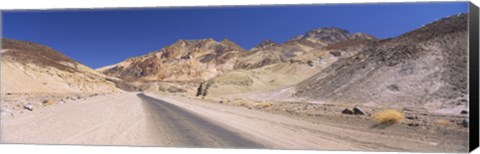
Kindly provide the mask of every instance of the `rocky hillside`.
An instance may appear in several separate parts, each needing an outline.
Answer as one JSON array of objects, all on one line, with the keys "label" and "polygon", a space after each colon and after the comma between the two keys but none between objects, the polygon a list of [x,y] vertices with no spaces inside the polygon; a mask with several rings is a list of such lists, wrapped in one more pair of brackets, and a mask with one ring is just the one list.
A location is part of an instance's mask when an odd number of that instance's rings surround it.
[{"label": "rocky hillside", "polygon": [[215,76],[232,70],[240,54],[244,53],[244,50],[233,42],[225,39],[220,42],[218,42],[212,39],[205,39],[201,40],[180,40],[173,44],[158,51],[142,56],[131,58],[114,65],[98,69],[100,71],[107,75],[117,77],[127,81],[187,81],[206,80]]},{"label": "rocky hillside", "polygon": [[427,25],[423,27],[395,38],[377,41],[367,46],[356,55],[337,61],[319,73],[298,84],[294,96],[324,102],[342,102],[371,105],[384,104],[390,106],[407,106],[424,107],[428,109],[438,109],[464,107],[468,101],[468,92],[467,45],[468,41],[467,22],[467,14],[462,14],[445,18]]},{"label": "rocky hillside", "polygon": [[[251,50],[252,53],[240,59],[234,68],[245,69],[253,69],[281,62],[286,62],[292,60],[301,60],[295,57],[307,54],[309,57],[312,52],[328,52],[333,49],[339,49],[357,45],[365,44],[376,39],[373,36],[362,33],[356,33],[352,34],[345,30],[337,28],[317,28],[319,29],[312,30],[303,35],[299,35],[281,44],[268,40],[263,41]],[[315,60],[313,59],[306,59],[301,62],[305,63],[310,60]]]},{"label": "rocky hillside", "polygon": [[352,34],[346,30],[341,29],[332,27],[333,28],[320,28],[307,32],[306,34],[297,36],[284,43],[288,45],[299,47],[300,49],[307,50],[315,49],[342,42],[355,39],[358,40],[372,40],[376,38],[368,34],[360,33],[356,33]]},{"label": "rocky hillside", "polygon": [[9,39],[2,39],[1,60],[1,88],[2,95],[25,94],[23,93],[34,94],[54,94],[77,93],[87,94],[92,93],[108,93],[122,91],[115,87],[114,83],[108,81],[106,76],[90,68],[79,63],[49,47],[34,43]]},{"label": "rocky hillside", "polygon": [[181,40],[169,46],[162,49],[143,56],[131,58],[114,65],[97,69],[107,75],[120,78],[126,81],[205,81],[234,70],[246,70],[260,68],[269,65],[288,62],[288,63],[297,62],[305,64],[313,65],[314,61],[320,61],[330,56],[324,56],[322,59],[321,55],[329,55],[329,51],[335,57],[340,57],[341,52],[347,51],[333,51],[350,47],[363,45],[376,39],[370,35],[359,33],[352,34],[347,31],[336,28],[320,28],[308,32],[304,35],[298,36],[282,44],[267,40],[264,41],[249,51],[244,50],[233,42],[225,39],[219,42],[212,39],[196,40]]}]

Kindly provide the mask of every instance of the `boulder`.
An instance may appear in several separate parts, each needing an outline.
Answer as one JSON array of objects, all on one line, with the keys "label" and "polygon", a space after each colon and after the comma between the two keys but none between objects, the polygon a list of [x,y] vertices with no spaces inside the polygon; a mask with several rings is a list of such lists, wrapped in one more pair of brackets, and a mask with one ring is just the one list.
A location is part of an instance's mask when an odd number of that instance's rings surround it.
[{"label": "boulder", "polygon": [[462,109],[461,114],[467,114],[470,113],[466,110],[463,110]]},{"label": "boulder", "polygon": [[34,108],[33,105],[27,104],[29,105],[24,105],[23,108],[29,110],[29,111],[33,111]]},{"label": "boulder", "polygon": [[367,113],[363,111],[360,107],[356,106],[353,108],[353,114],[358,115],[364,115]]},{"label": "boulder", "polygon": [[341,52],[337,51],[332,51],[329,53],[335,57],[337,57],[341,56]]},{"label": "boulder", "polygon": [[419,124],[414,122],[410,123],[408,123],[408,126],[415,127],[419,126]]},{"label": "boulder", "polygon": [[351,114],[355,113],[351,110],[347,108],[344,109],[344,111],[343,109],[341,113],[344,114]]},{"label": "boulder", "polygon": [[467,128],[468,126],[469,128],[469,121],[470,120],[466,119],[462,121],[462,125]]}]

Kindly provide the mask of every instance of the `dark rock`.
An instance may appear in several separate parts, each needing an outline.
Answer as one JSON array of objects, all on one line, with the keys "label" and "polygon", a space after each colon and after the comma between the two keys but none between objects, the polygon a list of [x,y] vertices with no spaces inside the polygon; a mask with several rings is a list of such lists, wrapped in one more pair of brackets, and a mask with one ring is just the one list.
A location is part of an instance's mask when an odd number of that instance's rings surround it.
[{"label": "dark rock", "polygon": [[462,125],[467,128],[469,127],[469,121],[470,120],[466,119],[462,121]]},{"label": "dark rock", "polygon": [[33,105],[28,104],[30,105],[26,105],[22,108],[29,110],[29,111],[33,111],[34,108]]},{"label": "dark rock", "polygon": [[415,115],[407,115],[406,118],[412,120],[418,119],[419,118]]},{"label": "dark rock", "polygon": [[219,101],[220,105],[221,104],[225,103],[223,101]]},{"label": "dark rock", "polygon": [[467,114],[470,113],[466,110],[463,110],[462,109],[461,114]]},{"label": "dark rock", "polygon": [[408,108],[404,108],[401,110],[406,111],[413,111],[413,109]]},{"label": "dark rock", "polygon": [[353,108],[353,113],[356,115],[364,115],[367,113],[363,111],[360,107],[357,106]]},{"label": "dark rock", "polygon": [[392,84],[386,87],[388,88],[388,89],[392,91],[400,91],[400,89],[398,85],[396,84]]},{"label": "dark rock", "polygon": [[342,112],[342,114],[352,114],[355,113],[351,110],[347,108],[345,108]]},{"label": "dark rock", "polygon": [[415,127],[419,126],[419,124],[414,122],[410,123],[408,123],[408,126]]},{"label": "dark rock", "polygon": [[337,57],[341,56],[341,52],[337,51],[332,51],[329,53],[335,57]]},{"label": "dark rock", "polygon": [[311,67],[315,66],[313,65],[313,61],[309,60],[308,62],[307,60],[307,64]]}]

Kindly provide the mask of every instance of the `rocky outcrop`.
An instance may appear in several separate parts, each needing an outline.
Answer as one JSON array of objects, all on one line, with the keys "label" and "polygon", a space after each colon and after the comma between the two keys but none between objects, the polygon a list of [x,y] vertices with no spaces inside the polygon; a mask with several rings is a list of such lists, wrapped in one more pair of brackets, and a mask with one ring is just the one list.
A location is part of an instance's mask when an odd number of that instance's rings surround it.
[{"label": "rocky outcrop", "polygon": [[232,70],[238,56],[244,50],[233,42],[225,39],[220,42],[218,42],[212,39],[205,39],[201,40],[180,40],[173,44],[160,50],[143,56],[131,58],[112,66],[100,70],[107,75],[117,77],[126,81],[196,81],[207,80],[219,74]]},{"label": "rocky outcrop", "polygon": [[[344,48],[353,47],[361,48],[361,46],[377,39],[370,35],[362,33],[356,33],[352,34],[345,30],[337,28],[320,28],[307,32],[306,34],[297,36],[281,44],[268,40],[263,41],[255,47],[251,49],[252,53],[240,59],[235,66],[236,69],[253,69],[277,63],[292,61],[304,63],[315,60],[316,56],[310,54],[317,52],[325,52],[332,51],[337,58],[341,55],[340,51],[336,51]],[[302,57],[301,59],[302,55],[307,55]]]},{"label": "rocky outcrop", "polygon": [[[347,58],[341,59],[319,73],[297,85],[294,96],[313,99],[320,101],[337,101],[360,103],[380,103],[390,106],[414,106],[419,107],[424,105],[433,110],[441,108],[449,108],[460,105],[465,105],[464,99],[468,100],[468,85],[467,48],[468,44],[467,15],[461,14],[437,21],[418,29],[394,38],[376,41],[367,45],[357,54]],[[332,38],[344,38],[343,34]]]},{"label": "rocky outcrop", "polygon": [[329,45],[351,40],[373,40],[376,38],[368,34],[360,33],[356,33],[352,34],[346,30],[341,29],[333,27],[329,28],[321,28],[309,31],[306,34],[297,36],[289,40],[285,44],[287,45],[296,46],[302,49],[307,50],[316,49],[328,46]]}]

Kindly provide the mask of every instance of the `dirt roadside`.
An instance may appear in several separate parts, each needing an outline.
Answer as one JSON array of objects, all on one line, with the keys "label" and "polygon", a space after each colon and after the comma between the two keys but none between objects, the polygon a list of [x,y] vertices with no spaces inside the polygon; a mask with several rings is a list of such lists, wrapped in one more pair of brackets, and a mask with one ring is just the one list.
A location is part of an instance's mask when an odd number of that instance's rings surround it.
[{"label": "dirt roadside", "polygon": [[461,130],[452,130],[451,128],[435,127],[410,127],[406,125],[394,125],[384,129],[376,129],[371,126],[375,124],[369,117],[346,116],[335,114],[318,115],[312,116],[301,114],[292,114],[275,110],[260,110],[243,106],[236,106],[221,104],[215,101],[204,100],[179,96],[160,96],[156,97],[167,101],[208,118],[213,119],[247,134],[251,134],[250,138],[256,139],[260,142],[266,142],[274,148],[285,149],[310,149],[333,150],[392,151],[413,151],[432,152],[449,151],[453,152],[464,151],[468,150],[468,132]]},{"label": "dirt roadside", "polygon": [[[439,132],[430,132],[438,135],[426,138],[420,135],[430,130],[421,131],[401,126],[395,126],[381,130],[371,129],[367,120],[350,119],[343,117],[315,117],[315,118],[249,109],[244,107],[231,106],[185,97],[148,94],[148,95],[172,104],[195,114],[229,130],[243,137],[261,144],[268,148],[283,149],[351,150],[374,151],[389,151],[458,152],[467,150],[468,140],[466,144],[458,137],[454,138],[450,135]],[[1,128],[1,143],[8,143],[67,144],[102,145],[167,146],[178,146],[178,144],[164,140],[176,134],[170,134],[166,131],[151,127],[150,113],[136,93],[122,93],[109,95],[97,96],[75,102],[57,105],[28,112],[14,117],[2,115]]]}]

